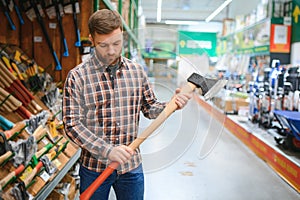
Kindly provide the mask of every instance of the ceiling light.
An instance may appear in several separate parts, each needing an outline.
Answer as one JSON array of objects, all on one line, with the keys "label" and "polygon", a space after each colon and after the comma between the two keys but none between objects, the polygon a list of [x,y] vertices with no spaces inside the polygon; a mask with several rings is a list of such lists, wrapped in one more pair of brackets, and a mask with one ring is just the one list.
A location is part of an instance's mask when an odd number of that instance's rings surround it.
[{"label": "ceiling light", "polygon": [[162,0],[157,0],[157,22],[160,22],[161,20],[161,12]]},{"label": "ceiling light", "polygon": [[227,1],[223,2],[223,4],[217,8],[214,12],[209,15],[205,20],[207,22],[211,21],[214,17],[220,13],[228,4],[232,2],[232,0],[225,0]]}]

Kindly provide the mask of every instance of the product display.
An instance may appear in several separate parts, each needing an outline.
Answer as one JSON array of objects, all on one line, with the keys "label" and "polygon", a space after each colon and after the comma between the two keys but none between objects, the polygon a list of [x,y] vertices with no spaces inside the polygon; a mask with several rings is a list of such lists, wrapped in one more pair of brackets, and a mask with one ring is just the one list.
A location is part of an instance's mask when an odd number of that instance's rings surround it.
[{"label": "product display", "polygon": [[[76,162],[79,155],[79,149],[69,142],[69,141],[64,135],[64,131],[62,125],[58,116],[61,110],[61,105],[59,100],[61,95],[55,83],[46,78],[48,76],[43,70],[39,71],[36,63],[22,52],[22,50],[13,46],[3,44],[1,51],[2,59],[0,62],[0,71],[2,79],[0,87],[1,115],[1,133],[0,162],[1,166],[0,179],[0,184],[1,198],[6,199],[16,199],[21,200],[38,197],[48,196],[53,190],[43,191],[51,185],[53,189],[63,177]],[[13,63],[22,63],[20,68],[17,66],[11,67]],[[36,91],[35,96],[30,90]]]}]

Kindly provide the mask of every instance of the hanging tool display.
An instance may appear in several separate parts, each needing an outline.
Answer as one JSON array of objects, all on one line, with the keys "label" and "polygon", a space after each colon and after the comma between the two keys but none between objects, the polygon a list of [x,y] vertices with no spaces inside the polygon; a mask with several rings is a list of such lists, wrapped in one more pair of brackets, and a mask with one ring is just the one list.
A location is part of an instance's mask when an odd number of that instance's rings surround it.
[{"label": "hanging tool display", "polygon": [[[72,13],[76,37],[75,45],[76,47],[80,47],[81,46],[80,31],[78,27],[78,25],[77,14],[80,13],[79,2],[76,0],[63,0],[64,12],[67,13]],[[71,6],[71,9],[68,8]]]},{"label": "hanging tool display", "polygon": [[[30,13],[34,12],[36,18],[41,28],[47,43],[49,49],[52,55],[56,66],[55,69],[58,70],[62,70],[62,68],[60,62],[54,49],[51,41],[49,36],[45,25],[42,17],[39,10],[38,5],[40,5],[40,2],[37,0],[33,0],[25,1],[27,0],[22,0],[21,3],[22,7],[25,11],[26,12]],[[29,15],[27,15],[29,19],[32,19],[32,16],[28,14]]]},{"label": "hanging tool display", "polygon": [[10,13],[7,2],[4,0],[0,0],[0,6],[2,9],[9,23],[12,30],[16,30],[16,27],[10,15]]},{"label": "hanging tool display", "polygon": [[[57,20],[59,28],[60,36],[63,46],[64,51],[62,55],[66,57],[69,56],[67,41],[65,37],[64,30],[62,22],[62,16],[64,15],[63,8],[59,1],[57,0],[43,0],[42,3],[43,7],[44,7],[49,18],[52,19],[53,14],[51,13],[55,13],[55,16]],[[54,12],[52,11],[53,9],[54,11]]]},{"label": "hanging tool display", "polygon": [[21,25],[25,24],[24,23],[24,20],[21,13],[19,8],[15,1],[16,0],[12,0],[10,1],[14,4],[14,8],[16,12],[19,19]]},{"label": "hanging tool display", "polygon": [[[188,78],[188,82],[181,90],[182,93],[189,93],[193,92],[196,88],[200,88],[200,94],[204,96],[205,100],[212,98],[218,92],[224,87],[227,81],[225,80],[219,80],[207,79],[198,74],[194,73]],[[159,116],[150,124],[150,126],[145,129],[129,146],[130,148],[134,150],[139,147],[139,145],[143,142],[163,123],[178,107],[176,103],[175,104],[175,99],[172,99],[166,106]],[[112,162],[100,175],[80,196],[80,200],[88,200],[102,183],[112,174],[114,170],[118,168],[119,164],[118,162]]]}]

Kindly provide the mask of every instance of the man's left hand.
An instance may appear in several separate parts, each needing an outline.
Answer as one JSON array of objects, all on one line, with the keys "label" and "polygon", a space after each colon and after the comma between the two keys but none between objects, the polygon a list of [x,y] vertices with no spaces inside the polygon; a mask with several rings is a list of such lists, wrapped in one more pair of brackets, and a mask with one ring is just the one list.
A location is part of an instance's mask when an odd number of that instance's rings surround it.
[{"label": "man's left hand", "polygon": [[176,93],[174,97],[175,99],[175,103],[176,103],[178,107],[177,110],[182,109],[192,97],[192,93],[189,94],[185,93],[186,94],[180,93],[181,89],[179,88],[177,88],[175,92]]}]

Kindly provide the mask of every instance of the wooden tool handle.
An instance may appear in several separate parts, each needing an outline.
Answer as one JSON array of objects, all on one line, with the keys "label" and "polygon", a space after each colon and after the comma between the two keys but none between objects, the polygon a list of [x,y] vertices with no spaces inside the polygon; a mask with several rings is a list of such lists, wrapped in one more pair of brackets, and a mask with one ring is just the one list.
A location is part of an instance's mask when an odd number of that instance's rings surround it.
[{"label": "wooden tool handle", "polygon": [[49,150],[45,147],[43,147],[43,148],[39,150],[39,151],[35,153],[35,157],[38,159]]},{"label": "wooden tool handle", "polygon": [[39,125],[38,128],[37,127],[33,134],[33,136],[35,139],[37,141],[41,139],[43,135],[45,135],[47,133],[47,129],[45,127],[44,129],[42,125]]},{"label": "wooden tool handle", "polygon": [[[164,109],[156,119],[152,121],[152,122],[129,146],[131,148],[134,150],[139,147],[140,144],[146,139],[163,123],[173,112],[177,110],[178,107],[176,103],[174,97],[166,106]],[[195,85],[191,83],[187,83],[186,85],[181,88],[181,92],[179,93],[191,93],[196,87]]]},{"label": "wooden tool handle", "polygon": [[0,67],[1,71],[5,72],[3,73],[7,75],[6,78],[6,80],[10,83],[12,83],[16,78],[7,68],[1,61],[0,63]]},{"label": "wooden tool handle", "polygon": [[[7,81],[7,77],[2,69],[0,67],[0,74],[2,78],[1,77],[1,82],[5,87],[9,87],[11,83],[10,83],[8,79]],[[0,61],[0,65],[1,67],[1,63]]]},{"label": "wooden tool handle", "polygon": [[[178,107],[176,103],[174,97],[166,106],[164,109],[157,118],[153,121],[152,122],[149,127],[144,130],[144,131],[128,146],[134,150],[139,147],[140,144],[147,138],[175,111]],[[112,162],[97,178],[80,196],[80,200],[88,200],[108,176],[119,166],[119,162]],[[181,92],[179,93],[191,93],[197,87],[193,84],[188,82],[188,83],[181,88]]]},{"label": "wooden tool handle", "polygon": [[16,110],[20,105],[21,107],[22,103],[12,95],[11,95],[5,90],[1,88],[0,89],[0,100],[4,101],[4,100],[7,96],[8,98],[5,102],[4,104],[8,105],[8,108],[9,106],[12,110]]},{"label": "wooden tool handle", "polygon": [[16,111],[25,119],[30,119],[30,118],[32,115],[32,113],[23,106],[21,104],[21,107],[20,105]]},{"label": "wooden tool handle", "polygon": [[26,178],[24,181],[25,186],[28,186],[29,184],[34,178],[39,171],[40,169],[43,165],[44,164],[40,161],[33,170]]},{"label": "wooden tool handle", "polygon": [[6,137],[6,139],[8,139],[12,137],[16,132],[18,132],[26,126],[27,125],[23,122],[20,122],[16,123],[14,127],[12,129],[5,131],[4,132],[4,133]]},{"label": "wooden tool handle", "polygon": [[0,181],[0,186],[1,188],[10,181],[13,177],[18,176],[23,170],[24,172],[24,167],[25,169],[24,165],[20,165],[16,170],[10,173],[6,176],[5,177],[5,178]]},{"label": "wooden tool handle", "polygon": [[14,154],[10,151],[7,151],[6,153],[1,156],[0,157],[0,164],[1,164],[6,160]]},{"label": "wooden tool handle", "polygon": [[12,75],[8,69],[0,62],[0,76],[1,74],[3,81],[4,79],[4,83],[8,88],[12,87],[10,92],[15,94],[16,97],[26,106],[31,100],[28,96],[26,92],[27,89],[23,86],[23,88],[19,87],[18,86],[14,81],[15,80],[19,80],[13,75]]}]

